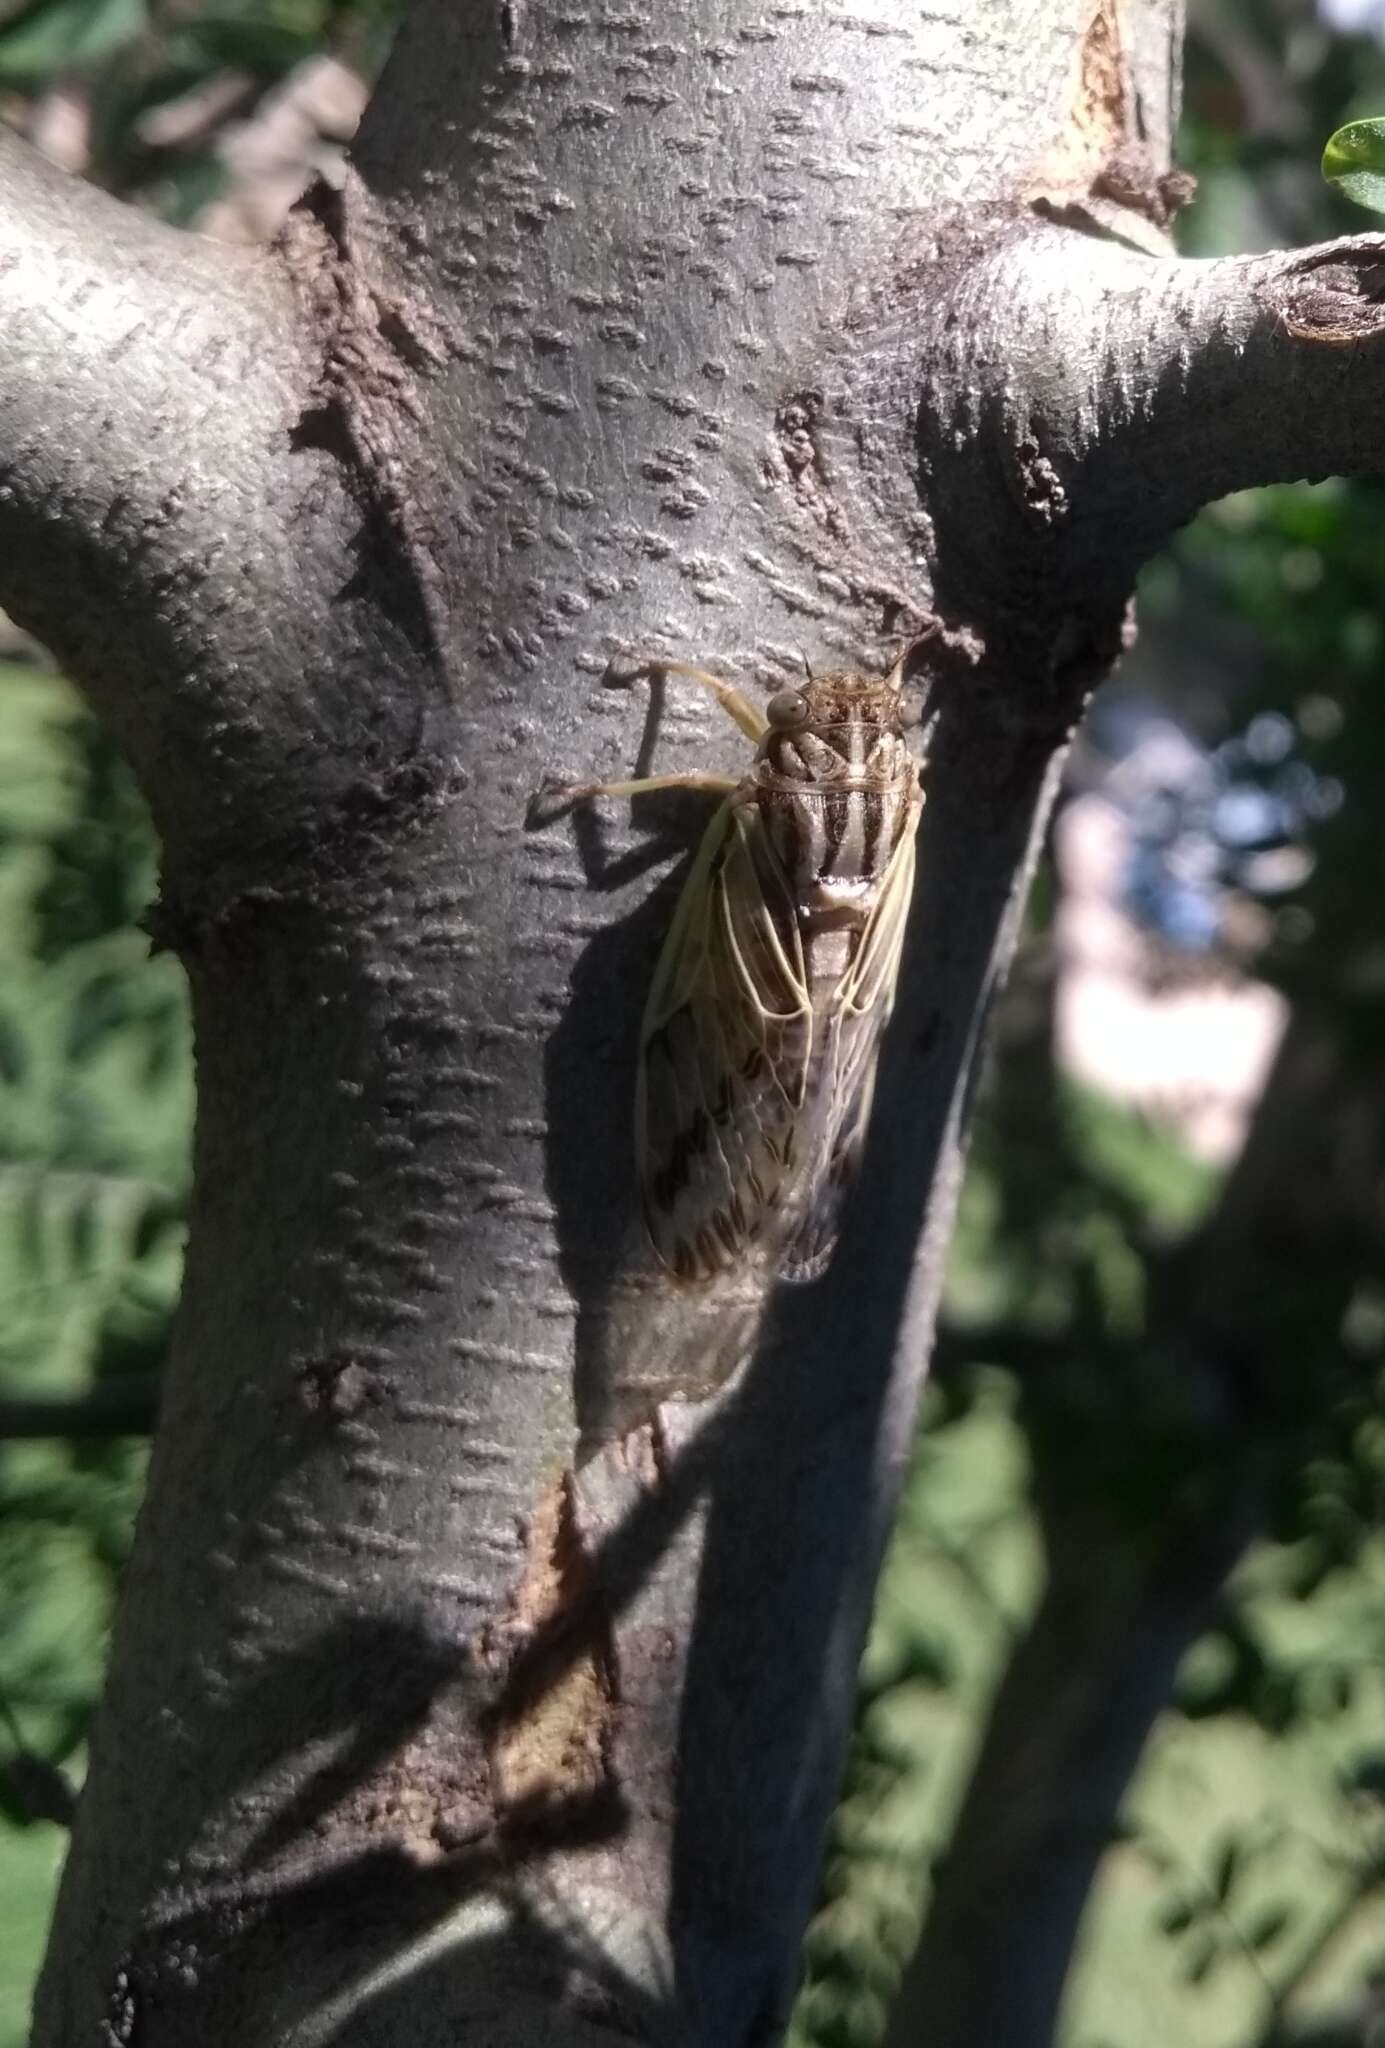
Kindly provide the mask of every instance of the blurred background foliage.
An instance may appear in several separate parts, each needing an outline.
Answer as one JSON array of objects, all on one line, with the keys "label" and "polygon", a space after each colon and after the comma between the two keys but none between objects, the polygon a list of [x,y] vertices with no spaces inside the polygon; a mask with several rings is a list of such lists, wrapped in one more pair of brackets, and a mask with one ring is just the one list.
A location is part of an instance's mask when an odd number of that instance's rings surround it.
[{"label": "blurred background foliage", "polygon": [[[958,1230],[936,1370],[863,1673],[860,1715],[808,1947],[795,2048],[978,2048],[977,2001],[1003,1983],[1040,2040],[1087,2048],[1365,2048],[1385,2037],[1385,901],[1384,484],[1321,482],[1244,495],[1209,510],[1145,576],[1140,647],[1099,700],[1069,781],[1068,812],[1096,793],[1120,828],[1111,908],[1140,939],[1135,981],[1147,988],[1277,990],[1285,1028],[1237,1165],[1189,1142],[1187,1125],[1103,1093],[1062,1059],[1066,868],[1049,861],[998,1027]],[[0,2048],[19,2048],[135,1504],[178,1276],[188,1169],[190,1062],[181,976],[142,933],[157,864],[136,791],[99,730],[37,651],[15,636],[0,648],[0,1792]],[[171,218],[235,235],[269,234],[309,167],[331,165],[384,50],[394,0],[0,0],[0,111],[61,161]],[[1187,253],[1271,247],[1371,225],[1318,179],[1321,143],[1344,120],[1385,111],[1385,9],[1297,0],[1192,0],[1182,153],[1200,188],[1179,229]]]}]

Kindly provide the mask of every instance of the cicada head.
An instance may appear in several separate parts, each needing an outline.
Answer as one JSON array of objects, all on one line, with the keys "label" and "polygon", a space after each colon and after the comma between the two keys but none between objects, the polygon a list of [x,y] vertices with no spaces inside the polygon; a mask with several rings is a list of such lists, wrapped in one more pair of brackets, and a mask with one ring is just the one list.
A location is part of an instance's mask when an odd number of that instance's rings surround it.
[{"label": "cicada head", "polygon": [[867,903],[916,807],[918,775],[904,735],[910,709],[895,673],[883,680],[846,672],[826,674],[775,694],[766,705],[769,729],[761,743],[755,773],[759,806],[771,842],[793,884],[796,898],[805,909]]}]

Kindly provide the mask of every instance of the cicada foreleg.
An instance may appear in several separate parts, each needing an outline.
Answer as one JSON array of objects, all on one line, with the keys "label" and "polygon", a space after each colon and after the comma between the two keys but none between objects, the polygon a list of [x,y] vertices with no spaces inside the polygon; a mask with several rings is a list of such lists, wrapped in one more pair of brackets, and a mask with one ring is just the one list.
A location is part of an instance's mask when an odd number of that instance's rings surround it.
[{"label": "cicada foreleg", "polygon": [[619,686],[625,687],[641,679],[669,675],[677,675],[699,683],[711,693],[721,707],[749,739],[758,744],[770,727],[765,714],[747,698],[741,690],[702,668],[673,659],[651,659],[611,679]]},{"label": "cicada foreleg", "polygon": [[[724,799],[742,787],[742,778],[693,771],[570,785],[544,784],[534,803],[563,805],[600,797],[632,797],[659,791],[679,790]],[[653,659],[610,679],[621,688],[643,679],[675,674],[697,682],[707,689],[743,733],[758,745],[769,727],[766,715],[735,686],[698,667],[677,660]]]},{"label": "cicada foreleg", "polygon": [[598,797],[631,797],[662,790],[688,791],[724,799],[740,788],[740,778],[692,771],[637,778],[572,785],[545,785],[540,793],[545,799],[562,803],[578,802]]}]

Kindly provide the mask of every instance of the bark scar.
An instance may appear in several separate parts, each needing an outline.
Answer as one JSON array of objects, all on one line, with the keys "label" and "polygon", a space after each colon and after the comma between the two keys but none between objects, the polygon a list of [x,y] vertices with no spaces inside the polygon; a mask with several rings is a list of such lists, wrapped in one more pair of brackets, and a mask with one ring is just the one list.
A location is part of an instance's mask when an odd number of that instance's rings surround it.
[{"label": "bark scar", "polygon": [[305,1360],[297,1366],[296,1387],[301,1404],[309,1414],[334,1422],[346,1420],[383,1398],[386,1390],[380,1376],[342,1349],[331,1354]]},{"label": "bark scar", "polygon": [[447,362],[442,325],[424,306],[377,286],[367,275],[356,233],[369,199],[357,175],[349,168],[340,189],[319,178],[290,216],[277,245],[289,271],[304,292],[322,348],[322,366],[300,417],[293,445],[324,448],[343,465],[367,516],[364,555],[370,564],[393,564],[389,609],[412,643],[419,646],[450,692],[447,611],[440,571],[408,480],[401,448],[400,419],[421,420],[417,376]]},{"label": "bark scar", "polygon": [[486,1632],[485,1655],[506,1667],[504,1688],[492,1716],[488,1742],[493,1796],[498,1821],[503,1825],[551,1821],[560,1807],[590,1815],[592,1802],[615,1789],[611,1751],[616,1700],[609,1632],[577,1526],[571,1475],[565,1472],[543,1494],[528,1525],[525,1568],[505,1614]]},{"label": "bark scar", "polygon": [[778,408],[775,419],[777,449],[793,495],[804,510],[834,539],[846,539],[848,528],[823,464],[818,429],[824,406],[823,393],[811,390],[790,395]]},{"label": "bark scar", "polygon": [[1354,345],[1385,334],[1385,242],[1369,251],[1331,248],[1293,266],[1280,285],[1280,316],[1286,329],[1297,339],[1323,345]]},{"label": "bark scar", "polygon": [[1181,170],[1160,171],[1144,138],[1142,121],[1122,37],[1120,0],[1096,0],[1080,45],[1064,131],[1039,167],[1027,193],[1032,205],[1047,217],[1097,233],[1113,235],[1159,255],[1167,252],[1166,234],[1175,213],[1192,197],[1196,180]]}]

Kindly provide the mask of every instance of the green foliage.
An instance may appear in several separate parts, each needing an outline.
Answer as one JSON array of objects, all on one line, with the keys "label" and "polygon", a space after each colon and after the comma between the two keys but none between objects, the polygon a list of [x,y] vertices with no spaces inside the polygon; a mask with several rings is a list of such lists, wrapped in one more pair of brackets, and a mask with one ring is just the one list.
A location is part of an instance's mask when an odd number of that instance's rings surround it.
[{"label": "green foliage", "polygon": [[[179,1276],[190,1107],[190,1061],[182,974],[170,958],[153,958],[137,921],[154,888],[154,855],[146,819],[128,773],[64,684],[34,667],[0,664],[0,1022],[0,1400],[72,1401],[158,1370]],[[0,1441],[0,1922],[0,2045],[15,2048],[25,2038],[27,2005],[64,1838],[52,1819],[62,1790],[44,1771],[77,1758],[101,1677],[115,1580],[126,1556],[144,1465],[138,1440]]]},{"label": "green foliage", "polygon": [[87,117],[88,175],[110,189],[138,199],[175,221],[189,222],[226,187],[227,168],[220,144],[227,125],[252,123],[264,100],[307,60],[327,50],[367,77],[381,64],[398,11],[397,0],[220,0],[213,6],[189,5],[170,11],[144,0],[29,0],[0,23],[0,90],[10,93],[16,114],[26,99],[36,100],[58,79],[83,102]]},{"label": "green foliage", "polygon": [[[1049,1160],[1052,1198],[1063,1217],[1041,1238],[1051,1286],[1035,1293],[1023,1240],[1011,1231],[995,1177],[1017,1165],[995,1126],[1001,1089],[990,1089],[954,1252],[948,1299],[976,1319],[955,1341],[979,1361],[1014,1350],[1024,1363],[954,1366],[931,1391],[862,1671],[861,1708],[791,2039],[795,2048],[873,2048],[926,1915],[1001,1681],[1055,1583],[1080,1602],[1086,1581],[1142,1569],[1201,1453],[1174,1406],[1133,1376],[1142,1332],[1079,1282],[1092,1242],[1070,1224],[1086,1203],[1143,1201],[1147,1229],[1130,1258],[1158,1257],[1172,1218],[1192,1228],[1216,1185],[1149,1125],[1061,1089],[1059,1127],[1069,1155]],[[1178,1687],[1154,1729],[1095,1878],[1058,2037],[1060,2048],[1256,2048],[1295,2016],[1339,2010],[1374,1977],[1385,1935],[1385,1532],[1378,1507],[1385,1376],[1373,1376],[1335,1406],[1318,1455],[1298,1468],[1276,1532],[1251,1546],[1226,1584],[1216,1620],[1185,1659]],[[1352,1541],[1325,1556],[1314,1532],[1324,1498],[1353,1500]],[[1138,1597],[1119,1659],[1141,1655]],[[1029,1703],[1040,1725],[1060,1704],[1040,1694]],[[1169,1465],[1159,1467],[1158,1430],[1172,1431]],[[1108,1461],[1122,1439],[1131,1465],[1118,1475]],[[1104,1667],[1100,1643],[1086,1642],[1096,1681]],[[1109,1464],[1091,1476],[1093,1444]],[[1025,1331],[1045,1344],[1024,1354]]]},{"label": "green foliage", "polygon": [[1321,164],[1323,177],[1356,203],[1378,212],[1385,211],[1385,121],[1377,117],[1358,120],[1347,124],[1333,134],[1324,148]]},{"label": "green foliage", "polygon": [[8,20],[0,31],[0,83],[22,87],[42,83],[56,72],[98,64],[134,41],[147,28],[146,0],[36,0]]},{"label": "green foliage", "polygon": [[1196,201],[1180,219],[1179,243],[1187,254],[1206,255],[1289,246],[1359,228],[1360,220],[1346,196],[1323,182],[1317,157],[1320,139],[1354,118],[1368,118],[1385,103],[1385,49],[1376,35],[1336,33],[1311,0],[1253,0],[1234,14],[1206,4],[1189,9],[1180,158],[1198,177]]},{"label": "green foliage", "polygon": [[792,2048],[874,2048],[923,1919],[931,1866],[945,1850],[977,1746],[989,1696],[1041,1585],[1042,1557],[1025,1503],[1028,1462],[1011,1379],[985,1369],[965,1389],[933,1387],[927,1399],[914,1467],[904,1495],[862,1671],[861,1702],[842,1801],[834,1822],[822,1884],[822,1904],[805,1944],[806,1981],[790,2037]]}]

